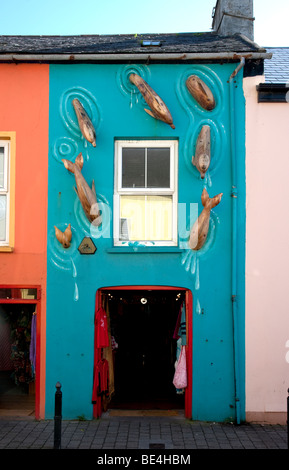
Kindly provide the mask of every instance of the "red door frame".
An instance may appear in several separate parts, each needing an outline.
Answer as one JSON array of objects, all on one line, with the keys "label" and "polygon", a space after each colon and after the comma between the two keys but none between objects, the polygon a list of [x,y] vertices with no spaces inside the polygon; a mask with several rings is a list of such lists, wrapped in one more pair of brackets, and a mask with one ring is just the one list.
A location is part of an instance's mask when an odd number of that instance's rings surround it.
[{"label": "red door frame", "polygon": [[[182,291],[186,292],[185,302],[186,300],[186,313],[187,335],[186,358],[187,358],[188,384],[185,391],[185,417],[191,420],[192,416],[192,345],[192,322],[193,300],[192,294],[189,289],[169,286],[145,286],[140,285],[136,286],[115,286],[99,288],[96,294],[95,312],[102,306],[101,301],[102,293],[106,291],[117,290],[159,290]],[[101,403],[99,399],[93,407],[93,418],[98,418],[102,415]],[[99,349],[94,358],[95,364],[101,357],[101,353]],[[96,348],[94,348],[95,352]]]},{"label": "red door frame", "polygon": [[41,289],[39,285],[0,285],[0,289],[37,289],[37,299],[24,299],[18,298],[4,299],[0,299],[0,304],[34,304],[37,310],[36,325],[36,357],[35,380],[35,419],[40,419],[40,343],[41,321]]}]

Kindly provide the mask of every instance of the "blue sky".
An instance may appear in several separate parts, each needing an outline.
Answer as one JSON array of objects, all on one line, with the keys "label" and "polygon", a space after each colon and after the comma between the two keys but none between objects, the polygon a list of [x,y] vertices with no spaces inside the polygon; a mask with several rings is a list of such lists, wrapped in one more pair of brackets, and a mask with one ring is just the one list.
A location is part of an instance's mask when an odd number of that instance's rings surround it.
[{"label": "blue sky", "polygon": [[[0,0],[1,21],[0,35],[71,35],[86,34],[130,34],[210,31],[212,22],[212,10],[217,0],[83,0]],[[289,0],[254,0],[255,32],[255,42],[262,46],[289,46],[289,36],[287,32],[289,13]]]}]

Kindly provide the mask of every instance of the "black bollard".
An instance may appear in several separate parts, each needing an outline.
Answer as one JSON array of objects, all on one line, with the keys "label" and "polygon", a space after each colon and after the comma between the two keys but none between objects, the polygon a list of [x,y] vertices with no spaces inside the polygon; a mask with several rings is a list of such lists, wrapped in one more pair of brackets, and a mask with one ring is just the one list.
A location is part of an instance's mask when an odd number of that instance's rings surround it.
[{"label": "black bollard", "polygon": [[61,385],[58,381],[56,384],[55,401],[55,406],[54,427],[54,449],[61,449],[61,432],[62,410],[62,398]]}]

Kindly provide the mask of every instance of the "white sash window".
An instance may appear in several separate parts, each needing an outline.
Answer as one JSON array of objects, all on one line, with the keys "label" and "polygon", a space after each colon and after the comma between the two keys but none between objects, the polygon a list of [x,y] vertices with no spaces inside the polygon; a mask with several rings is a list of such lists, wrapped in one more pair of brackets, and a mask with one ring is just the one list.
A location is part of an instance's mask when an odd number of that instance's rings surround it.
[{"label": "white sash window", "polygon": [[136,242],[144,245],[177,246],[177,186],[178,142],[174,140],[146,141],[123,141],[117,140],[115,144],[115,182],[114,205],[114,245],[128,245]]}]

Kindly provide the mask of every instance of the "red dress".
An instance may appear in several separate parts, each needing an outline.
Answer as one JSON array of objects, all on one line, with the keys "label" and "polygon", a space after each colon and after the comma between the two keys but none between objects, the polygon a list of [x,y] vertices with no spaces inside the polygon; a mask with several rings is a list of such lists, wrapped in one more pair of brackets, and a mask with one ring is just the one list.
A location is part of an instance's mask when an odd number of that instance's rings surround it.
[{"label": "red dress", "polygon": [[107,324],[107,318],[105,310],[102,307],[97,310],[95,317],[95,328],[96,342],[96,346],[97,348],[101,348],[108,347],[109,345],[108,329]]},{"label": "red dress", "polygon": [[92,397],[92,403],[96,403],[97,401],[97,396],[99,396],[103,394],[107,395],[109,390],[109,370],[108,361],[105,359],[100,359],[96,365],[95,367],[94,374],[93,392]]}]

